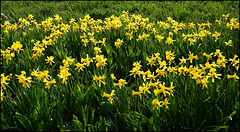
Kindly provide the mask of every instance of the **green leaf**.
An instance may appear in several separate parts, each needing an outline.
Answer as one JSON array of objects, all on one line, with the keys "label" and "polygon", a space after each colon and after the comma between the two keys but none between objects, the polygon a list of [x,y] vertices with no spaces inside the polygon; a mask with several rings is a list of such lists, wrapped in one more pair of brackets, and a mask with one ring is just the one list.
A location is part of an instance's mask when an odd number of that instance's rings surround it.
[{"label": "green leaf", "polygon": [[225,121],[224,121],[223,125],[226,125],[230,119],[231,121],[232,119],[232,118],[236,113],[236,111],[233,111],[230,115],[224,118]]},{"label": "green leaf", "polygon": [[203,101],[204,103],[208,101],[211,97],[210,95],[206,100]]},{"label": "green leaf", "polygon": [[95,129],[96,127],[91,124],[87,124],[88,131],[97,131]]},{"label": "green leaf", "polygon": [[104,117],[103,119],[101,115],[100,117],[99,124],[99,131],[107,131],[106,121]]},{"label": "green leaf", "polygon": [[229,126],[218,126],[212,129],[206,131],[218,131],[222,129],[225,129],[227,131],[229,128]]},{"label": "green leaf", "polygon": [[95,110],[92,110],[91,114],[90,123],[91,124],[95,123],[94,122],[94,118],[95,120],[94,116]]},{"label": "green leaf", "polygon": [[108,102],[101,102],[100,107],[100,111],[101,115],[106,116],[110,115],[112,109],[112,105]]},{"label": "green leaf", "polygon": [[148,131],[154,131],[153,124],[154,126],[153,121],[153,115],[149,120],[148,127]]},{"label": "green leaf", "polygon": [[24,127],[25,128],[28,130],[29,130],[33,131],[34,129],[32,126],[31,122],[27,119],[27,117],[17,112],[16,113],[16,117]]},{"label": "green leaf", "polygon": [[153,115],[149,120],[149,124],[153,125]]},{"label": "green leaf", "polygon": [[216,113],[215,111],[215,116],[217,120],[218,124],[221,124],[221,120],[223,119],[223,113],[221,109],[217,106]]},{"label": "green leaf", "polygon": [[[82,113],[84,125],[88,124],[87,123],[87,120],[85,114],[86,111],[85,110],[83,106],[82,107]],[[85,108],[87,107],[86,105]]]},{"label": "green leaf", "polygon": [[77,131],[83,131],[84,129],[84,128],[82,124],[78,119],[77,116],[76,117],[73,113],[73,118],[74,130]]}]

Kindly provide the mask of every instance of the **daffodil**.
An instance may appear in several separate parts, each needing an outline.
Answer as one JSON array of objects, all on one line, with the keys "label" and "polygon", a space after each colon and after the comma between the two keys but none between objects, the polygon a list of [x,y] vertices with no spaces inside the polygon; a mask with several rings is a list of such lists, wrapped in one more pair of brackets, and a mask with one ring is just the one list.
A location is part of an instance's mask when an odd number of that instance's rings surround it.
[{"label": "daffodil", "polygon": [[139,95],[140,96],[140,100],[142,100],[142,93],[144,92],[140,91],[142,92],[135,92],[133,89],[132,92],[132,96],[135,95]]},{"label": "daffodil", "polygon": [[133,37],[133,31],[130,33],[126,32],[125,35],[128,36],[129,36],[130,41]]},{"label": "daffodil", "polygon": [[4,92],[2,88],[1,89],[1,100],[2,102],[4,95],[3,97],[4,93]]},{"label": "daffodil", "polygon": [[190,41],[190,47],[192,44],[193,46],[196,41],[196,39],[188,38],[189,43]]},{"label": "daffodil", "polygon": [[165,105],[165,108],[168,109],[168,107],[169,109],[168,104],[171,104],[167,101],[169,101],[167,98],[163,101],[158,102],[161,103],[161,107],[163,105]]},{"label": "daffodil", "polygon": [[143,83],[142,86],[139,86],[139,92],[142,92],[142,90],[144,95],[146,91],[147,92],[150,94],[152,93],[148,90],[151,88],[147,82],[147,84]]},{"label": "daffodil", "polygon": [[93,45],[96,45],[98,43],[94,37],[92,37],[89,39]]},{"label": "daffodil", "polygon": [[208,80],[209,76],[204,76],[201,80],[201,84],[203,85],[202,88],[206,87],[207,89],[208,87],[207,83],[210,82]]},{"label": "daffodil", "polygon": [[230,41],[224,43],[228,46],[234,46],[232,44],[232,40],[228,40]]},{"label": "daffodil", "polygon": [[170,45],[174,43],[173,42],[177,40],[174,40],[171,38],[172,37],[168,37],[166,41],[165,42],[165,43]]},{"label": "daffodil", "polygon": [[155,109],[155,107],[158,111],[159,107],[163,107],[162,106],[158,100],[157,98],[153,100],[152,103],[154,105],[153,109]]},{"label": "daffodil", "polygon": [[160,88],[159,83],[159,79],[157,79],[157,81],[153,83],[151,80],[149,83],[149,87],[155,87],[158,91],[159,86]]},{"label": "daffodil", "polygon": [[56,63],[53,61],[54,57],[52,56],[47,56],[47,59],[44,60],[47,62],[48,65],[48,63],[52,66],[53,63]]},{"label": "daffodil", "polygon": [[2,55],[5,60],[6,58],[8,63],[8,59],[9,60],[13,59],[11,58],[16,56],[15,55],[14,53],[11,53],[11,51],[7,49],[5,51],[1,50],[1,57]]},{"label": "daffodil", "polygon": [[81,69],[82,72],[84,67],[85,68],[84,64],[85,66],[84,62],[83,64],[81,64],[78,62],[74,65],[76,66],[75,70],[78,70],[79,73]]},{"label": "daffodil", "polygon": [[94,80],[99,81],[99,87],[101,87],[101,83],[105,85],[106,84],[104,80],[105,79],[105,75],[101,76],[97,76],[95,75],[93,79]]},{"label": "daffodil", "polygon": [[223,20],[227,20],[227,19],[229,16],[229,14],[225,14],[227,15],[223,14],[222,17],[225,19]]},{"label": "daffodil", "polygon": [[124,40],[117,39],[117,43],[116,41],[115,44],[116,48],[118,48],[122,45],[123,41]]},{"label": "daffodil", "polygon": [[224,56],[222,59],[218,58],[217,61],[217,67],[219,68],[223,66],[223,67],[227,67],[225,66],[227,62],[227,58],[226,60]]},{"label": "daffodil", "polygon": [[56,83],[56,80],[54,79],[50,81],[46,81],[45,86],[45,88],[50,88],[50,84],[52,84]]},{"label": "daffodil", "polygon": [[188,69],[185,65],[185,67],[182,66],[178,68],[179,75],[183,74],[185,77],[185,72],[189,71],[188,70]]},{"label": "daffodil", "polygon": [[159,68],[163,68],[167,66],[167,64],[165,60],[161,61],[158,61],[159,67]]},{"label": "daffodil", "polygon": [[239,68],[239,59],[235,59],[239,56],[235,54],[234,53],[234,57],[229,59],[230,62],[231,60],[232,67],[233,65],[236,69],[237,71]]},{"label": "daffodil", "polygon": [[192,21],[190,24],[189,22],[189,27],[190,29],[195,27],[195,23],[194,25]]},{"label": "daffodil", "polygon": [[184,64],[186,64],[187,59],[185,59],[182,55],[182,59],[179,58],[180,62],[179,65]]},{"label": "daffodil", "polygon": [[70,64],[71,66],[74,61],[75,59],[76,58],[72,58],[72,56],[68,57],[65,57],[67,58],[62,60],[64,61],[62,61],[65,66],[66,64],[67,68]]},{"label": "daffodil", "polygon": [[97,53],[96,57],[93,57],[94,61],[95,59],[96,67],[99,68],[99,66],[102,70],[102,66],[103,67],[108,64],[106,63],[107,59],[108,58],[104,58],[104,55],[98,55]]},{"label": "daffodil", "polygon": [[207,56],[207,61],[209,61],[209,59],[212,59],[212,54],[214,53],[208,54],[204,52],[203,54],[206,58]]},{"label": "daffodil", "polygon": [[155,38],[159,41],[157,42],[161,42],[164,38],[163,36],[159,35],[155,35]]},{"label": "daffodil", "polygon": [[86,56],[88,57],[84,59],[85,58],[81,58],[81,63],[86,62],[84,63],[88,68],[90,64],[90,63],[94,61],[93,60],[92,58],[89,58],[88,53]]},{"label": "daffodil", "polygon": [[148,62],[148,64],[146,64],[151,66],[154,65],[155,67],[155,61],[154,57],[150,58],[146,57],[146,59]]},{"label": "daffodil", "polygon": [[113,97],[112,96],[116,95],[114,94],[115,90],[112,90],[111,94],[107,94],[104,92],[102,97],[108,97],[108,101],[112,104]]},{"label": "daffodil", "polygon": [[233,78],[236,82],[239,78],[236,74],[236,73],[233,74],[235,75],[229,75],[228,73],[227,77],[228,79]]},{"label": "daffodil", "polygon": [[119,86],[120,90],[122,86],[123,87],[126,86],[124,85],[128,83],[123,79],[119,79],[118,83],[114,83],[114,87]]},{"label": "daffodil", "polygon": [[214,21],[220,25],[222,21],[221,20],[220,18],[219,20],[216,20]]},{"label": "daffodil", "polygon": [[43,82],[47,82],[48,78],[49,80],[49,74],[48,76],[49,71],[45,70],[43,73],[41,70],[37,77],[37,79],[38,81],[43,80]]},{"label": "daffodil", "polygon": [[139,69],[141,68],[135,67],[134,66],[132,70],[130,70],[131,75],[130,73],[130,76],[134,75],[134,79],[136,76],[136,75],[140,75],[140,70]]},{"label": "daffodil", "polygon": [[9,79],[10,81],[9,76],[4,76],[4,73],[2,73],[1,76],[1,89],[5,89],[7,87],[5,86],[9,84],[5,81],[9,81]]},{"label": "daffodil", "polygon": [[160,53],[154,53],[154,60],[157,61],[157,62],[162,60],[162,58],[158,56],[160,56]]},{"label": "daffodil", "polygon": [[69,22],[71,24],[73,24],[76,20],[73,18],[71,18]]},{"label": "daffodil", "polygon": [[62,67],[62,69],[60,65],[60,73],[58,75],[59,78],[62,79],[63,84],[67,84],[67,81],[65,81],[69,78],[67,77],[71,75],[72,74],[68,72],[69,69],[65,66]]},{"label": "daffodil", "polygon": [[98,43],[103,44],[101,45],[106,46],[106,38],[103,38],[102,42],[100,39]]},{"label": "daffodil", "polygon": [[18,41],[14,42],[13,43],[10,49],[12,50],[10,51],[16,52],[17,50],[18,54],[20,50],[24,50],[22,48],[22,44]]},{"label": "daffodil", "polygon": [[195,53],[191,53],[191,52],[190,50],[189,54],[190,52],[188,60],[189,58],[190,62],[191,64],[193,59],[198,59],[198,58],[197,54],[196,56],[192,55]]},{"label": "daffodil", "polygon": [[25,86],[30,87],[32,81],[31,80],[32,78],[31,77],[27,77],[25,76],[26,72],[25,71],[21,71],[21,74],[19,75],[14,75],[18,77],[19,83],[22,83],[24,87],[27,87]]},{"label": "daffodil", "polygon": [[102,49],[98,47],[94,47],[94,53],[96,53],[97,54],[103,52],[100,50]]},{"label": "daffodil", "polygon": [[167,67],[165,67],[161,69],[157,68],[156,71],[157,75],[156,76],[162,75],[160,76],[165,77],[167,74],[167,72],[165,71]]},{"label": "daffodil", "polygon": [[170,95],[172,91],[172,89],[174,88],[171,83],[171,87],[169,88],[168,89],[165,85],[165,83],[164,81],[162,85],[160,82],[160,89],[154,89],[154,92],[155,96],[156,96],[161,93],[165,94],[163,95],[166,96],[166,94]]},{"label": "daffodil", "polygon": [[165,52],[166,56],[166,59],[169,60],[169,65],[171,65],[171,64],[175,58],[174,51],[172,54],[171,51],[167,51]]},{"label": "daffodil", "polygon": [[219,38],[218,38],[221,34],[222,33],[218,33],[216,30],[213,35],[212,33],[212,37],[216,38],[215,39],[215,43]]},{"label": "daffodil", "polygon": [[116,76],[115,78],[114,74],[111,74],[111,78],[112,80],[116,80]]},{"label": "daffodil", "polygon": [[223,74],[218,74],[214,72],[216,71],[209,73],[208,72],[208,76],[212,78],[212,82],[216,81],[215,80],[215,78],[220,79],[222,78],[218,77],[222,75]]},{"label": "daffodil", "polygon": [[173,67],[169,66],[168,68],[167,66],[167,70],[170,74],[172,72],[174,75],[174,77],[177,72],[177,68],[175,67]]},{"label": "daffodil", "polygon": [[139,63],[141,63],[141,61],[139,62],[135,62],[134,61],[133,66],[138,67],[139,67],[139,69],[143,66]]}]

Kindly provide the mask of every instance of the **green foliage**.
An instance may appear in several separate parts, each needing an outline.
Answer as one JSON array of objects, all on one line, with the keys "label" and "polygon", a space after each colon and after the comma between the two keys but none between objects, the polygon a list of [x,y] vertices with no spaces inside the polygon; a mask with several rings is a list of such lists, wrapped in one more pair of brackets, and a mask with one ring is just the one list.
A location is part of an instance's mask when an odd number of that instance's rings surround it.
[{"label": "green foliage", "polygon": [[30,130],[34,130],[34,129],[31,124],[31,123],[27,118],[27,117],[19,113],[16,113],[16,117],[24,127],[25,129]]},{"label": "green foliage", "polygon": [[[238,17],[239,7],[238,8],[239,2],[237,1],[216,1],[218,2],[210,1],[179,1],[175,2],[167,1],[73,1],[56,1],[52,2],[36,1],[26,1],[28,2],[20,1],[1,1],[1,11],[7,18],[7,20],[13,23],[21,17],[26,18],[28,14],[32,14],[40,21],[48,18],[49,17],[53,17],[53,15],[58,14],[63,18],[63,22],[65,23],[72,18],[81,18],[87,14],[96,19],[103,19],[112,15],[119,16],[123,10],[127,11],[131,14],[140,14],[144,17],[149,17],[151,21],[163,20],[165,18],[169,16],[173,17],[176,21],[181,22],[192,22],[196,23],[200,21],[205,21],[207,20],[212,23],[217,19],[223,14],[230,13],[234,17]],[[1,15],[2,19],[6,21],[6,18]]]}]

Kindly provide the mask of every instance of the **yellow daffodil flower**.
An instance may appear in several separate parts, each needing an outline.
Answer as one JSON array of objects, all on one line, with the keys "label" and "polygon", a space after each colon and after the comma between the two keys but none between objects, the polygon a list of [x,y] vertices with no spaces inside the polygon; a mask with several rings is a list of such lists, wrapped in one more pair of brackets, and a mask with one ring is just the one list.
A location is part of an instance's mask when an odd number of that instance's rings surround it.
[{"label": "yellow daffodil flower", "polygon": [[135,92],[133,89],[132,91],[132,96],[135,95],[139,95],[140,96],[140,100],[142,100],[142,95],[140,95],[144,92]]},{"label": "yellow daffodil flower", "polygon": [[21,74],[19,75],[14,75],[18,77],[19,83],[22,83],[24,87],[27,87],[25,86],[30,87],[32,81],[31,80],[32,78],[31,77],[27,77],[25,76],[26,72],[25,71],[21,71]]},{"label": "yellow daffodil flower", "polygon": [[9,79],[10,81],[9,76],[4,76],[4,73],[2,73],[1,76],[1,89],[5,89],[7,87],[5,86],[9,84],[5,81],[9,81]]},{"label": "yellow daffodil flower", "polygon": [[56,63],[53,61],[54,57],[52,56],[47,56],[47,59],[44,60],[47,62],[48,65],[48,63],[52,66],[53,63]]},{"label": "yellow daffodil flower", "polygon": [[81,64],[78,62],[74,65],[76,66],[75,70],[78,70],[79,73],[81,71],[79,70],[84,71],[83,68],[85,68],[84,64],[85,66],[84,62],[83,64]]},{"label": "yellow daffodil flower", "polygon": [[94,80],[99,81],[99,87],[101,87],[101,83],[103,83],[105,85],[107,83],[104,82],[105,76],[105,75],[97,77],[96,74],[93,79]]},{"label": "yellow daffodil flower", "polygon": [[108,97],[108,101],[112,104],[113,97],[112,96],[116,95],[114,94],[115,90],[112,90],[111,94],[107,94],[104,92],[102,97]]},{"label": "yellow daffodil flower", "polygon": [[233,74],[235,75],[229,75],[228,73],[227,77],[228,79],[233,78],[236,82],[239,78],[236,74],[236,73]]},{"label": "yellow daffodil flower", "polygon": [[53,81],[47,81],[45,84],[45,88],[50,88],[50,84],[52,84],[56,83],[55,79],[51,80]]}]

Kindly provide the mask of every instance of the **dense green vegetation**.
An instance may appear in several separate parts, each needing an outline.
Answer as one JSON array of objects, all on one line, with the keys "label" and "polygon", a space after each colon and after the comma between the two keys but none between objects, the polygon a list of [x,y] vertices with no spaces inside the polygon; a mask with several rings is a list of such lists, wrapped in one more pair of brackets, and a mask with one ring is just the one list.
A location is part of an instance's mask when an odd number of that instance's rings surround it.
[{"label": "dense green vegetation", "polygon": [[30,14],[32,14],[40,21],[44,20],[49,17],[53,17],[54,15],[59,14],[63,19],[64,24],[72,18],[81,18],[87,14],[96,19],[103,19],[112,15],[119,16],[122,11],[127,11],[131,14],[140,14],[144,17],[149,17],[151,21],[165,20],[169,16],[173,17],[175,21],[182,22],[192,22],[196,23],[199,22],[203,22],[207,20],[212,23],[217,19],[221,17],[222,14],[231,14],[231,16],[235,18],[239,16],[239,1],[221,1],[217,2],[213,1],[203,1],[205,2],[197,1],[180,1],[176,2],[166,1],[58,1],[54,2],[36,1],[26,1],[28,2],[20,1],[1,1],[1,13],[7,16],[8,20],[12,23],[16,22],[20,17],[25,18]]},{"label": "dense green vegetation", "polygon": [[1,131],[29,130],[48,131],[135,131],[173,131],[182,130],[197,131],[208,130],[239,131],[239,45],[239,1],[202,2],[192,1],[163,2],[157,1],[68,1],[53,2],[33,1],[1,1],[1,112]]}]

